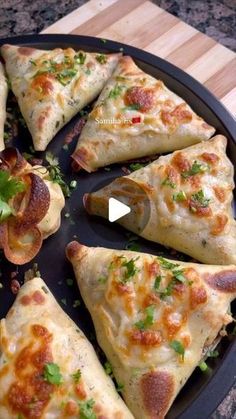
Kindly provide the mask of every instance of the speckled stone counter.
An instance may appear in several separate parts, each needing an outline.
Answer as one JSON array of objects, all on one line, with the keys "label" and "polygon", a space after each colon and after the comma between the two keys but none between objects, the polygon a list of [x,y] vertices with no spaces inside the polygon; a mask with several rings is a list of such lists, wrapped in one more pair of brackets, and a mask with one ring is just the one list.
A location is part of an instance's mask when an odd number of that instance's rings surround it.
[{"label": "speckled stone counter", "polygon": [[[167,11],[175,15],[185,22],[208,35],[232,50],[236,51],[236,38],[235,34],[236,28],[236,0],[153,0],[153,2]],[[0,37],[6,37],[24,34],[38,33],[75,9],[84,4],[87,0],[0,0]],[[226,397],[212,417],[214,419],[236,419],[236,385]]]}]

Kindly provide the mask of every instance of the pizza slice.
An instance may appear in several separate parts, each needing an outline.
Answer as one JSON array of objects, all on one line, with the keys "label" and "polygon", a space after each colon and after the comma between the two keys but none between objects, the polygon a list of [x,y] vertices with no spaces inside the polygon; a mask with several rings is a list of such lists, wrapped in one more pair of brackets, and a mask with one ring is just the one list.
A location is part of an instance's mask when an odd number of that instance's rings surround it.
[{"label": "pizza slice", "polygon": [[185,101],[167,88],[162,81],[156,79],[138,68],[130,56],[120,58],[118,66],[101,93],[82,131],[75,151],[72,156],[76,164],[90,173],[100,167],[113,163],[164,152],[168,152],[186,147],[204,140],[208,140],[214,133],[215,129],[209,125],[191,109]]},{"label": "pizza slice", "polygon": [[84,200],[85,207],[89,213],[102,216],[108,218],[108,201],[111,196],[131,207],[131,213],[119,219],[118,223],[135,233],[147,239],[178,250],[185,253],[202,262],[214,264],[236,264],[236,221],[234,220],[232,204],[234,183],[233,178],[233,166],[225,153],[227,141],[225,137],[218,135],[207,142],[203,142],[180,151],[161,157],[152,163],[126,176],[115,179],[112,183],[96,192],[85,195]]},{"label": "pizza slice", "polygon": [[106,374],[99,362],[92,346],[78,327],[64,312],[57,303],[44,281],[37,277],[25,283],[18,293],[16,300],[7,315],[0,323],[0,417],[6,419],[21,419],[65,418],[96,419],[132,419],[133,417],[116,391],[111,379]]},{"label": "pizza slice", "polygon": [[111,54],[109,55],[79,51],[75,51],[71,48],[63,49],[58,48],[53,50],[48,51],[25,47],[21,47],[10,45],[2,45],[1,52],[6,64],[6,70],[11,82],[13,92],[17,99],[21,111],[33,139],[35,150],[45,150],[48,144],[59,130],[78,112],[98,95],[117,64],[120,54]]},{"label": "pizza slice", "polygon": [[122,394],[128,406],[135,417],[145,419],[161,419],[165,416],[178,393],[199,363],[205,353],[209,351],[219,334],[226,334],[224,327],[233,320],[230,314],[230,303],[236,296],[236,265],[218,266],[179,262],[148,254],[128,251],[121,251],[97,247],[91,248],[72,241],[67,247],[67,256],[72,263],[80,290],[86,305],[92,316],[99,344],[104,351],[113,368],[114,375],[123,388]]},{"label": "pizza slice", "polygon": [[58,230],[61,222],[61,212],[66,203],[64,197],[61,187],[50,178],[48,170],[43,166],[33,166],[27,162],[17,149],[11,148],[7,148],[0,153],[0,249],[3,249],[6,258],[12,263],[21,265],[26,263],[33,259],[39,251],[42,245],[43,240]]},{"label": "pizza slice", "polygon": [[0,151],[4,149],[5,145],[4,144],[4,125],[6,118],[6,104],[8,92],[8,87],[3,65],[2,64],[0,60]]}]

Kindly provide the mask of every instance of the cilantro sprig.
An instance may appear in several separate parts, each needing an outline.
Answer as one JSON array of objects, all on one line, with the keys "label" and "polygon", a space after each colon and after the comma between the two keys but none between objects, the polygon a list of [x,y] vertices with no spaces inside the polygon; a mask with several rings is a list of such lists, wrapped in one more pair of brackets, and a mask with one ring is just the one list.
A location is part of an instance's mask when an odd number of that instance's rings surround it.
[{"label": "cilantro sprig", "polygon": [[95,406],[95,402],[93,399],[89,399],[89,400],[82,402],[78,402],[79,406],[79,418],[82,419],[97,419],[97,416],[93,410],[94,404]]},{"label": "cilantro sprig", "polygon": [[190,169],[182,172],[181,175],[185,179],[195,175],[197,174],[201,174],[206,172],[209,168],[209,166],[205,164],[200,163],[195,160]]},{"label": "cilantro sprig", "polygon": [[25,184],[19,178],[15,177],[11,177],[10,173],[7,171],[0,170],[0,222],[1,222],[7,219],[12,213],[12,209],[9,204],[9,200],[15,196],[17,194],[24,191],[25,189]]},{"label": "cilantro sprig", "polygon": [[121,267],[122,267],[126,268],[122,277],[121,282],[125,283],[129,281],[138,271],[138,269],[135,265],[135,260],[136,262],[139,258],[138,256],[137,258],[133,258],[129,260],[128,261],[125,257],[124,259],[126,259],[122,262]]},{"label": "cilantro sprig", "polygon": [[43,378],[48,382],[55,385],[59,385],[62,384],[63,380],[62,374],[60,373],[60,369],[58,365],[54,363],[49,363],[45,364],[43,372]]},{"label": "cilantro sprig", "polygon": [[146,318],[145,316],[144,320],[141,320],[135,323],[135,327],[139,329],[140,330],[144,330],[153,325],[154,323],[154,318],[155,306],[153,305],[151,305],[145,308],[145,310]]},{"label": "cilantro sprig", "polygon": [[122,86],[118,85],[117,86],[116,84],[114,88],[110,90],[108,97],[109,98],[116,98],[121,94],[122,90]]}]

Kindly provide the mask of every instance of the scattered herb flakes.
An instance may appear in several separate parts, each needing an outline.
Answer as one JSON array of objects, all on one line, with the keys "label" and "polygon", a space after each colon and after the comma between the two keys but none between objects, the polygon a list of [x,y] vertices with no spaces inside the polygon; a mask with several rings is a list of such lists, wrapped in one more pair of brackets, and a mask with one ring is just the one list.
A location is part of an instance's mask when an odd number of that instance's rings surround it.
[{"label": "scattered herb flakes", "polygon": [[170,346],[174,351],[180,355],[181,355],[182,360],[184,360],[185,350],[184,346],[183,345],[180,341],[176,340],[174,340],[170,342]]},{"label": "scattered herb flakes", "polygon": [[135,265],[135,261],[136,261],[140,258],[138,257],[134,259],[135,258],[133,258],[128,261],[127,259],[123,257],[125,260],[122,262],[121,267],[127,268],[126,269],[121,280],[121,282],[125,283],[129,281],[139,270],[138,269]]},{"label": "scattered herb flakes", "polygon": [[181,202],[187,200],[187,197],[184,191],[180,191],[180,192],[173,194],[173,201],[177,202]]},{"label": "scattered herb flakes", "polygon": [[104,365],[104,369],[107,375],[112,376],[113,376],[113,369],[111,364],[109,363],[111,362],[106,361]]},{"label": "scattered herb flakes", "polygon": [[95,414],[93,410],[93,406],[95,405],[95,401],[92,399],[90,399],[84,402],[78,402],[79,408],[79,418],[82,419],[97,419],[97,415]]},{"label": "scattered herb flakes", "polygon": [[135,171],[140,169],[146,166],[144,165],[146,164],[138,163],[131,163],[129,166],[129,167],[131,171]]},{"label": "scattered herb flakes", "polygon": [[120,383],[117,383],[116,388],[117,392],[121,393],[124,389],[124,384]]},{"label": "scattered herb flakes", "polygon": [[59,385],[63,383],[63,378],[60,372],[60,369],[58,365],[54,363],[48,363],[46,364],[45,364],[43,372],[43,378],[50,383],[55,385]]},{"label": "scattered herb flakes", "polygon": [[100,39],[102,43],[106,43],[108,41],[105,39]]},{"label": "scattered herb flakes", "polygon": [[36,62],[34,60],[30,59],[29,62],[34,66],[36,66]]},{"label": "scattered herb flakes", "polygon": [[139,329],[140,330],[144,330],[148,328],[150,326],[154,324],[154,316],[155,306],[153,305],[151,305],[145,308],[145,310],[146,318],[135,323],[135,327]]},{"label": "scattered herb flakes", "polygon": [[81,377],[81,371],[79,368],[73,375],[72,373],[72,377],[75,383],[78,383],[80,381]]},{"label": "scattered herb flakes", "polygon": [[66,283],[69,287],[73,286],[73,284],[74,282],[72,278],[68,278],[66,279]]},{"label": "scattered herb flakes", "polygon": [[202,372],[206,372],[208,369],[209,368],[206,362],[204,361],[203,361],[198,365],[199,367]]},{"label": "scattered herb flakes", "polygon": [[178,281],[184,283],[186,279],[183,273],[183,270],[181,269],[177,270],[173,270],[172,273],[174,278]]},{"label": "scattered herb flakes", "polygon": [[101,284],[105,284],[107,282],[108,278],[104,276],[102,276],[98,278],[98,282]]},{"label": "scattered herb flakes", "polygon": [[77,185],[77,181],[76,180],[72,180],[70,183],[70,187],[73,189],[75,189]]},{"label": "scattered herb flakes", "polygon": [[219,355],[219,351],[217,350],[211,350],[207,352],[207,357],[212,358],[217,358]]},{"label": "scattered herb flakes", "polygon": [[105,64],[107,61],[107,56],[104,54],[98,54],[100,55],[96,55],[96,57],[95,57],[97,61],[101,64]]},{"label": "scattered herb flakes", "polygon": [[133,110],[137,111],[140,110],[141,106],[139,103],[135,103],[128,105],[123,108],[122,110],[124,111]]},{"label": "scattered herb flakes", "polygon": [[75,301],[74,299],[73,308],[76,308],[80,306],[81,304],[80,300],[78,299],[76,299]]},{"label": "scattered herb flakes", "polygon": [[160,284],[162,279],[161,275],[157,275],[159,276],[156,276],[154,283],[154,290],[157,291],[159,290]]},{"label": "scattered herb flakes", "polygon": [[86,69],[85,72],[85,74],[90,75],[91,74],[91,70],[90,69]]},{"label": "scattered herb flakes", "polygon": [[51,181],[60,185],[62,190],[65,197],[69,197],[70,195],[70,191],[69,187],[63,179],[64,176],[59,165],[59,163],[58,158],[53,155],[52,153],[48,152],[47,152],[45,158],[48,164],[46,167],[47,171],[48,170]]},{"label": "scattered herb flakes", "polygon": [[110,90],[108,97],[109,98],[116,98],[121,94],[122,90],[122,86],[118,85],[117,86],[116,84],[114,88]]},{"label": "scattered herb flakes", "polygon": [[181,174],[182,177],[187,178],[191,176],[193,176],[197,174],[206,172],[209,168],[209,166],[205,164],[200,163],[195,160],[192,166],[189,170],[185,171],[184,170]]},{"label": "scattered herb flakes", "polygon": [[195,204],[198,206],[202,207],[200,208],[205,208],[209,206],[210,199],[206,198],[202,189],[196,193],[192,194],[190,204],[190,210],[194,211],[195,210],[196,212]]},{"label": "scattered herb flakes", "polygon": [[175,263],[170,262],[164,258],[160,256],[157,257],[160,264],[162,268],[171,270],[177,267],[179,267],[179,265],[177,264],[173,264]]},{"label": "scattered herb flakes", "polygon": [[66,306],[67,305],[67,301],[66,298],[62,298],[61,301],[62,304]]},{"label": "scattered herb flakes", "polygon": [[176,187],[176,184],[174,182],[173,183],[169,177],[167,177],[161,182],[161,186],[169,186],[173,189],[177,188]]}]

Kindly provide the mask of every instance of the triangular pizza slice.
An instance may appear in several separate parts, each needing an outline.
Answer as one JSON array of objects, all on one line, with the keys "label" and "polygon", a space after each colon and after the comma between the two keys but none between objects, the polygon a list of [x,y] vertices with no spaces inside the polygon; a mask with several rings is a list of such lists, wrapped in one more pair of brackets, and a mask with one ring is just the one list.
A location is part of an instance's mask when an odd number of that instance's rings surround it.
[{"label": "triangular pizza slice", "polygon": [[6,70],[11,83],[13,92],[15,95],[19,104],[21,112],[32,136],[34,144],[35,150],[44,150],[55,135],[73,116],[89,103],[96,98],[102,89],[105,83],[112,73],[117,64],[120,54],[112,54],[108,55],[81,51],[76,51],[71,48],[63,49],[58,48],[49,51],[32,48],[9,45],[2,45],[1,52],[6,64]]},{"label": "triangular pizza slice", "polygon": [[132,419],[133,417],[116,391],[111,379],[107,375],[99,362],[92,346],[78,327],[65,313],[57,303],[44,281],[40,278],[35,278],[25,283],[18,293],[16,300],[7,315],[0,323],[0,417],[6,419],[15,419],[26,418],[30,419],[57,418],[81,418],[97,419],[101,418],[118,419]]},{"label": "triangular pizza slice", "polygon": [[118,220],[121,225],[135,233],[147,239],[178,250],[187,254],[202,262],[216,264],[236,264],[236,222],[234,218],[232,205],[234,184],[233,177],[233,166],[225,153],[227,141],[225,137],[218,135],[207,142],[203,142],[180,151],[161,157],[152,163],[126,176],[115,179],[112,183],[96,192],[85,195],[84,200],[85,207],[89,213],[102,216],[108,218],[108,201],[111,196],[131,207],[131,213]]},{"label": "triangular pizza slice", "polygon": [[7,81],[5,75],[4,68],[1,62],[0,63],[0,151],[4,149],[5,145],[4,144],[4,125],[6,118],[6,104],[8,92],[8,88]]},{"label": "triangular pizza slice", "polygon": [[72,157],[78,165],[90,173],[100,167],[113,163],[164,152],[168,152],[186,147],[204,140],[208,140],[213,135],[215,130],[193,111],[184,100],[168,89],[161,80],[157,80],[137,67],[131,57],[126,56],[121,58],[115,71],[104,88],[82,131],[75,151]]},{"label": "triangular pizza slice", "polygon": [[160,419],[165,416],[176,396],[208,350],[214,345],[222,327],[225,335],[224,327],[233,320],[230,314],[230,303],[236,296],[236,265],[218,266],[179,262],[148,254],[128,251],[121,251],[96,247],[91,249],[76,242],[71,242],[67,247],[67,256],[73,265],[78,284],[84,301],[92,316],[100,346],[104,351],[113,368],[114,375],[123,388],[122,394],[129,408],[136,418],[149,419]]}]

